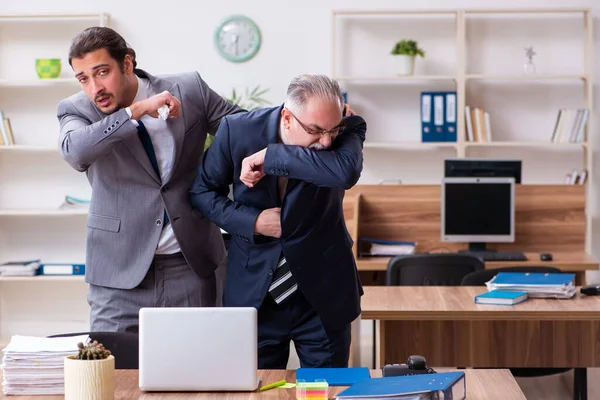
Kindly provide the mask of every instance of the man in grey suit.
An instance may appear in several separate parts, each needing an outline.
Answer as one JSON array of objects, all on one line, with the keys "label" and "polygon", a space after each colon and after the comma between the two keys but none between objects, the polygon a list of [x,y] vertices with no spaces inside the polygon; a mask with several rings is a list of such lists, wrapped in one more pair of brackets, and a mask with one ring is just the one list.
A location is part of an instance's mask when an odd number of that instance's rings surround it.
[{"label": "man in grey suit", "polygon": [[[225,250],[220,230],[192,208],[188,193],[204,148],[206,133],[215,133],[223,116],[244,111],[228,102],[209,88],[196,72],[156,77],[136,68],[135,52],[117,32],[107,27],[93,27],[85,30],[72,40],[68,59],[83,91],[59,102],[57,114],[60,125],[59,147],[62,156],[75,170],[85,172],[93,189],[87,227],[86,281],[90,284],[88,298],[91,309],[91,331],[138,331],[138,310],[142,307],[177,306],[214,306],[216,301],[215,269],[224,260]],[[169,111],[167,118],[159,118],[167,106]]]}]

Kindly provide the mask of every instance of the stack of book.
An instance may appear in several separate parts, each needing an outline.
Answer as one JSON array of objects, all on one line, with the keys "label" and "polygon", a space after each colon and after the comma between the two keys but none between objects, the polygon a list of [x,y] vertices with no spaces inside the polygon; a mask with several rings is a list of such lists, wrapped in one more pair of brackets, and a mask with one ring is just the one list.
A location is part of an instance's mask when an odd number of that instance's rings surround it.
[{"label": "stack of book", "polygon": [[489,292],[494,290],[526,292],[529,298],[558,298],[562,299],[571,298],[575,295],[576,291],[575,280],[575,274],[561,273],[538,273],[516,272],[499,272],[493,279],[486,283]]},{"label": "stack of book", "polygon": [[37,275],[41,264],[39,259],[35,260],[19,261],[13,261],[2,264],[0,264],[0,276],[32,276]]},{"label": "stack of book", "polygon": [[89,336],[85,335],[69,337],[51,338],[24,336],[14,335],[5,349],[2,362],[3,378],[3,391],[5,395],[51,395],[64,393],[64,358],[78,353],[77,343],[81,342],[86,344],[89,340]]},{"label": "stack of book", "polygon": [[415,253],[417,243],[413,242],[395,241],[383,240],[360,237],[359,254],[361,256],[391,256],[413,254]]}]

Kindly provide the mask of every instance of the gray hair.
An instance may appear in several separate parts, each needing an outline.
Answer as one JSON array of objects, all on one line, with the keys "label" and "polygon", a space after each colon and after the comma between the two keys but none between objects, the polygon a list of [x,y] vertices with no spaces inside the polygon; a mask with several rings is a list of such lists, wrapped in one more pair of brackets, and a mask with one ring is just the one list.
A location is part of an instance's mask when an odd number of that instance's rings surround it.
[{"label": "gray hair", "polygon": [[306,103],[310,98],[318,97],[322,99],[329,100],[337,104],[343,109],[344,102],[342,92],[337,81],[325,75],[315,74],[302,74],[293,78],[288,87],[287,94],[287,98],[285,104],[286,107],[298,112],[303,110]]}]

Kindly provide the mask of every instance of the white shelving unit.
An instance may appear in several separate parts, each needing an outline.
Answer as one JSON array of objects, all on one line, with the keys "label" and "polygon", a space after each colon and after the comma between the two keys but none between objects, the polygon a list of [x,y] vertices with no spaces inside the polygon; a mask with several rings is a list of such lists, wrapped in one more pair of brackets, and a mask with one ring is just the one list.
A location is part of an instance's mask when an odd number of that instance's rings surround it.
[{"label": "white shelving unit", "polygon": [[[17,145],[0,147],[0,222],[0,263],[16,260],[40,259],[44,262],[83,262],[85,258],[85,238],[87,209],[59,209],[61,197],[74,191],[90,189],[85,174],[74,171],[60,156],[58,149],[58,123],[56,119],[56,106],[61,99],[80,90],[67,62],[67,55],[71,39],[82,30],[91,26],[109,26],[109,15],[101,12],[84,14],[0,15],[0,108],[10,120]],[[83,276],[35,276],[31,277],[0,277],[0,348],[7,344],[11,335],[46,335],[59,332],[84,331],[89,328],[89,312],[86,299],[87,289]],[[34,58],[60,58],[62,62],[61,75],[55,79],[40,79],[35,75]]]},{"label": "white shelving unit", "polygon": [[[331,73],[348,92],[350,104],[365,103],[372,107],[383,107],[388,114],[396,110],[377,97],[385,95],[396,103],[407,96],[417,97],[419,90],[457,91],[457,141],[452,143],[441,142],[427,143],[420,142],[420,130],[414,131],[416,124],[390,127],[387,114],[381,113],[370,121],[369,133],[365,146],[365,152],[398,151],[398,161],[418,149],[426,152],[453,151],[453,157],[464,158],[470,156],[470,151],[523,151],[551,155],[579,157],[581,168],[588,171],[586,186],[587,239],[586,248],[590,252],[591,225],[590,198],[590,184],[593,180],[594,101],[593,96],[593,36],[592,13],[590,9],[576,8],[515,8],[511,9],[379,10],[340,10],[332,12],[331,49]],[[489,142],[469,142],[466,138],[465,106],[470,104],[470,85],[488,85],[493,83],[523,88],[529,85],[543,85],[553,90],[565,86],[584,91],[577,107],[586,107],[589,111],[584,142],[578,143],[552,143],[550,139],[552,131],[542,130],[534,137],[528,131],[526,136],[518,132],[511,132],[510,137]],[[573,55],[582,66],[578,72],[567,68],[527,74],[511,69],[478,68],[473,68],[474,55],[469,47],[475,41],[481,46],[476,49],[486,51],[489,37],[476,37],[470,30],[479,18],[497,19],[517,23],[535,18],[538,27],[556,30],[556,21],[562,18],[582,32],[581,37],[568,36],[569,43],[561,45],[581,49],[581,54]],[[434,71],[417,70],[412,76],[393,76],[382,64],[386,64],[385,54],[391,50],[391,44],[384,49],[380,42],[391,37],[395,40],[410,38],[422,44],[421,39],[425,40],[432,48],[425,47],[427,58],[431,52],[435,61],[416,59],[417,66],[433,65]],[[366,44],[372,46],[371,54],[382,54],[380,58],[363,56],[360,51]],[[511,46],[519,49],[521,63],[525,60],[522,46],[512,37]],[[556,117],[555,113],[548,119],[553,126]],[[444,45],[434,43],[434,39],[444,41]],[[476,58],[485,58],[476,52]],[[488,26],[487,20],[479,25]],[[443,69],[448,63],[451,67]],[[492,93],[496,87],[490,87]],[[399,37],[398,32],[405,36]]]}]

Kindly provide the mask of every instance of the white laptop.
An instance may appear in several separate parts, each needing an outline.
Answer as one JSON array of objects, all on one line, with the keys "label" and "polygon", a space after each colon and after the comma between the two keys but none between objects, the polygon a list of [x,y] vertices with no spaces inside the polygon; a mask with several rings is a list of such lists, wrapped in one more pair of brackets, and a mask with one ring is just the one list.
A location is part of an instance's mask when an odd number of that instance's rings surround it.
[{"label": "white laptop", "polygon": [[139,388],[145,391],[253,391],[258,387],[257,366],[257,310],[253,308],[214,307],[190,308],[177,307],[173,308],[142,308],[139,313]]}]

